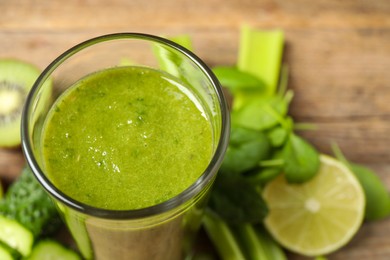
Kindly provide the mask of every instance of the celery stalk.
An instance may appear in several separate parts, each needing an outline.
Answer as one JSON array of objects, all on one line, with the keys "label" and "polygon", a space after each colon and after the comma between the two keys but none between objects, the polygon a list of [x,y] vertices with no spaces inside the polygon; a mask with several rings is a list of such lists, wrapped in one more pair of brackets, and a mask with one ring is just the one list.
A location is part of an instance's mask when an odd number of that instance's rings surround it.
[{"label": "celery stalk", "polygon": [[193,44],[190,36],[185,34],[181,35],[178,35],[168,38],[172,41],[186,48],[191,51],[193,50]]},{"label": "celery stalk", "polygon": [[233,228],[233,229],[244,253],[246,255],[246,259],[255,260],[275,260],[268,257],[267,250],[268,250],[258,238],[257,234],[255,230],[251,224],[241,224]]},{"label": "celery stalk", "polygon": [[[156,43],[153,46],[153,50],[157,59],[159,63],[160,69],[167,72],[172,75],[179,78],[181,77],[180,67],[185,65],[183,62],[183,58],[176,52],[160,44]],[[191,38],[187,35],[178,35],[178,36],[167,38],[178,44],[190,50],[192,49],[192,45]]]},{"label": "celery stalk", "polygon": [[281,66],[282,55],[283,51],[284,35],[282,30],[272,30],[266,31],[253,29],[245,25],[241,30],[241,32],[237,66],[241,70],[252,74],[265,82],[267,88],[266,95],[271,95],[275,93],[278,83]]},{"label": "celery stalk", "polygon": [[232,229],[239,243],[243,252],[248,260],[287,260],[287,259],[283,250],[267,232],[265,229],[260,226],[252,224],[241,224],[233,227]]},{"label": "celery stalk", "polygon": [[261,227],[256,227],[255,230],[257,237],[260,242],[261,245],[266,249],[265,251],[267,254],[268,259],[275,260],[287,260],[287,258],[283,250],[279,244],[272,238],[266,230],[265,228]]},{"label": "celery stalk", "polygon": [[207,211],[206,212],[203,219],[203,225],[208,235],[222,260],[244,260],[245,258],[229,226],[221,219],[216,215],[211,212]]}]

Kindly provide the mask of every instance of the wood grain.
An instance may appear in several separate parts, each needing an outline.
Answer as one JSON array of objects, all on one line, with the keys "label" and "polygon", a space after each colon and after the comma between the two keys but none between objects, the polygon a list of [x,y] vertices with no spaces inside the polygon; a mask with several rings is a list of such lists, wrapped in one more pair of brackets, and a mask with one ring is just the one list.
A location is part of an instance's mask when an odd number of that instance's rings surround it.
[{"label": "wood grain", "polygon": [[[390,72],[390,0],[321,0],[317,1],[303,0],[288,1],[278,0],[168,0],[164,1],[152,0],[94,0],[42,1],[0,0],[0,57],[14,57],[30,61],[43,69],[58,55],[75,44],[94,36],[112,32],[135,31],[160,35],[191,34],[197,54],[211,66],[218,64],[231,65],[236,61],[240,26],[245,24],[264,29],[279,28],[285,30],[286,40],[284,60],[290,68],[289,86],[295,94],[290,113],[297,122],[314,123],[318,130],[299,132],[322,152],[330,153],[330,141],[336,141],[351,160],[365,164],[375,169],[390,189]],[[390,259],[390,219],[365,224],[353,241],[340,251],[330,256],[329,259]],[[24,161],[20,148],[12,149],[0,149],[0,177],[9,183],[19,173]],[[304,259],[291,254],[290,259]]]}]

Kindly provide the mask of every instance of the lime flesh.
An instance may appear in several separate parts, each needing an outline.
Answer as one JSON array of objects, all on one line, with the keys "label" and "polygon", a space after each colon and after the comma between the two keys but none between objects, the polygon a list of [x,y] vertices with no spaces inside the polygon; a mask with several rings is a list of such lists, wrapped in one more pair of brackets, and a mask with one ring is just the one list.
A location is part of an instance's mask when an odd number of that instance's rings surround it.
[{"label": "lime flesh", "polygon": [[302,184],[289,184],[281,175],[266,186],[263,194],[270,211],[265,221],[266,227],[276,240],[287,249],[308,256],[326,255],[338,249],[348,243],[358,230],[363,220],[364,215],[365,199],[363,190],[353,173],[340,162],[333,158],[321,154],[321,165],[318,174],[311,180]]}]

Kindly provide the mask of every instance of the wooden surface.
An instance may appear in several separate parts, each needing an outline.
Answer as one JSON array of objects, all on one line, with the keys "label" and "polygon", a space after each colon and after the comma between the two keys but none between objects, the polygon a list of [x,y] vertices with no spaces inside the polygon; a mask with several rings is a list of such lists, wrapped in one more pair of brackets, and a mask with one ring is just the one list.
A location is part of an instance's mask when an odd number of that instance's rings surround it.
[{"label": "wooden surface", "polygon": [[[42,69],[64,50],[85,39],[105,33],[132,31],[165,35],[188,33],[193,39],[196,53],[210,65],[233,65],[236,59],[240,25],[245,24],[264,29],[279,28],[285,30],[286,40],[285,60],[290,66],[289,87],[295,91],[295,95],[290,114],[299,122],[315,123],[319,130],[300,133],[324,153],[330,153],[330,141],[337,141],[349,159],[369,166],[376,170],[390,191],[390,0],[344,0],[340,1],[322,0],[317,1],[305,0],[286,1],[278,0],[183,0],[86,0],[44,1],[0,0],[0,57],[16,57],[32,62]],[[365,224],[355,239],[339,252],[331,255],[328,259],[390,259],[390,219]],[[0,176],[4,182],[10,183],[25,163],[20,148],[12,149],[0,149]],[[299,259],[295,255],[290,259]]]}]

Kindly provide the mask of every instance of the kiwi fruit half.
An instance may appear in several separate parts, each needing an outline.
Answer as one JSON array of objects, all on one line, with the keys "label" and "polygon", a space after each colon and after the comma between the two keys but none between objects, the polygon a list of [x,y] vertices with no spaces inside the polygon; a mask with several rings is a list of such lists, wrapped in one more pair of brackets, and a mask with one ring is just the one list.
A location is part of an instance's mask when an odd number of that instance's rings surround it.
[{"label": "kiwi fruit half", "polygon": [[21,143],[20,136],[20,126],[22,109],[29,91],[40,74],[40,70],[33,65],[16,59],[0,59],[0,147],[12,147],[17,146]]}]

